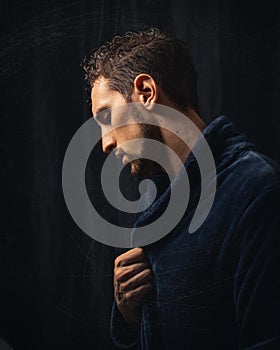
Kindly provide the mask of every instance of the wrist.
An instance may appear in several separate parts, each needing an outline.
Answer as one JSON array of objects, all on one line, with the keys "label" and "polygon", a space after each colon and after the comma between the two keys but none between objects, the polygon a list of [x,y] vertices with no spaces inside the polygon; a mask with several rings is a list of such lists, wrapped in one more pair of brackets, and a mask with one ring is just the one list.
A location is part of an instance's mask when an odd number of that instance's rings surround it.
[{"label": "wrist", "polygon": [[134,331],[138,331],[140,326],[141,318],[141,309],[139,308],[140,309],[132,310],[133,311],[123,310],[119,309],[119,310],[123,317],[129,328]]}]

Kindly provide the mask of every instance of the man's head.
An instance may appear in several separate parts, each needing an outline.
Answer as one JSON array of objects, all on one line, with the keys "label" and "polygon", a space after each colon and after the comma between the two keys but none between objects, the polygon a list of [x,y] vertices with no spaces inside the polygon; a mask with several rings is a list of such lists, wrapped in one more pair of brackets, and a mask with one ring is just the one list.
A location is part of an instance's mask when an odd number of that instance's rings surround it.
[{"label": "man's head", "polygon": [[[140,179],[149,177],[158,171],[159,167],[153,162],[143,158],[142,156],[147,146],[145,140],[152,139],[163,142],[159,128],[148,123],[149,118],[146,117],[147,123],[143,124],[143,113],[136,113],[136,107],[141,107],[137,104],[131,104],[126,102],[122,94],[116,91],[110,89],[108,79],[100,77],[95,81],[91,91],[92,112],[95,119],[100,127],[102,135],[102,148],[104,153],[109,153],[114,151],[116,157],[122,161],[123,165],[130,163],[131,173]],[[143,94],[148,96],[147,103],[154,103],[156,98],[155,89],[152,88],[153,83],[153,79],[143,74],[145,81],[140,83],[146,86],[145,90],[150,90]],[[137,95],[132,98],[134,102],[140,102],[143,96],[141,92],[143,88],[141,86],[136,94]],[[128,145],[126,142],[138,139],[139,143],[135,146]]]},{"label": "man's head", "polygon": [[[152,138],[165,144],[173,149],[183,161],[186,156],[186,145],[181,142],[171,133],[167,130],[160,130],[150,125],[134,124],[116,127],[126,121],[126,115],[115,113],[99,112],[121,106],[125,106],[130,102],[140,102],[148,109],[156,103],[162,104],[176,109],[195,118],[197,117],[198,102],[196,88],[196,74],[192,61],[190,52],[184,43],[170,35],[153,28],[140,32],[128,32],[121,37],[117,36],[111,42],[107,42],[91,55],[84,65],[86,80],[91,88],[92,111],[95,118],[101,127],[103,152],[109,153],[114,150],[117,157],[121,159],[124,164],[130,161],[129,156],[138,155],[141,159],[141,149],[133,150],[124,149],[122,145],[127,141],[142,138]],[[142,159],[131,161],[131,170],[134,175],[141,177],[149,177],[156,168],[153,162]],[[111,127],[112,131],[108,132]]]},{"label": "man's head", "polygon": [[84,67],[86,74],[86,80],[89,86],[93,87],[96,80],[101,76],[108,79],[109,88],[122,94],[126,102],[131,102],[131,96],[133,92],[135,78],[140,74],[144,73],[151,76],[163,91],[175,108],[184,113],[189,107],[197,111],[198,107],[197,86],[197,77],[195,69],[193,65],[191,54],[186,44],[172,35],[161,31],[155,27],[144,31],[128,32],[121,36],[114,37],[112,41],[104,44],[93,53],[90,56],[85,62]]}]

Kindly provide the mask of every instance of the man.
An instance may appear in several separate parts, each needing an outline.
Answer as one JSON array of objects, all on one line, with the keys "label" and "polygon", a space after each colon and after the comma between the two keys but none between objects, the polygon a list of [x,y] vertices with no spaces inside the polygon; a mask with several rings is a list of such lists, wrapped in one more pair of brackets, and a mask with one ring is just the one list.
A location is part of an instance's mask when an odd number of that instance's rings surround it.
[{"label": "man", "polygon": [[[139,138],[149,138],[159,141],[173,150],[184,164],[190,183],[189,203],[179,224],[165,237],[146,246],[130,249],[116,258],[114,269],[114,301],[111,320],[111,335],[114,342],[119,348],[160,349],[279,349],[280,292],[279,279],[279,207],[278,203],[280,185],[279,166],[259,152],[243,135],[236,132],[232,123],[223,115],[206,126],[198,111],[198,101],[196,89],[196,74],[189,51],[185,44],[170,35],[153,28],[140,32],[130,32],[105,44],[91,55],[85,64],[86,78],[91,88],[92,112],[101,128],[103,152],[109,153],[113,151],[123,164],[130,164],[132,174],[140,178],[151,178],[164,179],[164,170],[139,154],[139,159],[130,161],[130,151],[123,146],[125,142]],[[202,186],[198,166],[191,147],[181,141],[179,137],[165,128],[137,123],[124,125],[116,118],[126,118],[127,114],[99,113],[105,110],[127,105],[129,103],[137,103],[147,110],[152,110],[157,103],[184,114],[202,133],[209,145],[216,163],[217,188],[213,205],[207,218],[194,234],[189,234],[188,229],[196,207]],[[151,207],[140,213],[134,224],[134,228],[146,225],[159,217],[167,206],[171,191],[181,179],[177,170],[173,186],[165,186]],[[200,144],[199,137],[194,137],[194,145]],[[123,126],[109,129],[118,124]],[[210,176],[209,183],[215,179]]]}]

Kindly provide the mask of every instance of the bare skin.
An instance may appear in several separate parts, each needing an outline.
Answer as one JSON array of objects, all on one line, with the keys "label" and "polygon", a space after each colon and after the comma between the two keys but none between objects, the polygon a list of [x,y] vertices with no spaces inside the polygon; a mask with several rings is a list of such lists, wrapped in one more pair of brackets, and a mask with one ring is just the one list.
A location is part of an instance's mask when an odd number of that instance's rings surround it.
[{"label": "bare skin", "polygon": [[148,261],[145,256],[143,248],[134,248],[120,255],[115,259],[114,270],[114,294],[116,303],[119,310],[130,327],[132,331],[137,332],[140,324],[141,314],[141,303],[146,294],[151,290],[153,284],[152,271]]}]

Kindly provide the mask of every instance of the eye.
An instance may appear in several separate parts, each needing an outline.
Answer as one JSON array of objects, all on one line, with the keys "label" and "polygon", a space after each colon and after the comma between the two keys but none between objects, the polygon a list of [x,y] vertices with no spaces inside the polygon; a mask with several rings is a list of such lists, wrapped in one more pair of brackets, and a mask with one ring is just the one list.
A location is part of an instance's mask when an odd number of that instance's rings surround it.
[{"label": "eye", "polygon": [[101,112],[97,114],[96,118],[95,118],[98,123],[99,124],[106,125],[110,125],[111,123],[111,112],[109,111],[103,111],[105,112]]},{"label": "eye", "polygon": [[104,112],[103,123],[104,124],[108,125],[111,124],[111,112],[106,112],[105,114]]}]

